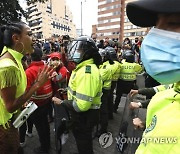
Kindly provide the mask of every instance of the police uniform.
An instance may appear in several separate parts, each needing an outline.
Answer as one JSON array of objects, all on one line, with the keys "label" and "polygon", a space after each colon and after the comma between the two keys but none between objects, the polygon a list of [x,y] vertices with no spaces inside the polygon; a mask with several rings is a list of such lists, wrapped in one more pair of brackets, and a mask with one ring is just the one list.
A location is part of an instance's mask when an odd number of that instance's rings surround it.
[{"label": "police uniform", "polygon": [[97,124],[99,115],[99,111],[101,103],[102,87],[102,81],[100,77],[99,69],[97,67],[94,63],[93,59],[89,59],[84,61],[77,65],[76,69],[72,71],[72,73],[69,81],[68,92],[68,100],[72,100],[72,106],[74,110],[74,111],[71,112],[72,116],[73,126],[73,132],[77,145],[79,153],[80,154],[92,154],[93,152],[92,139],[92,129],[95,124]]},{"label": "police uniform", "polygon": [[108,98],[109,102],[108,103],[109,115],[109,119],[113,119],[113,106],[114,96],[113,98],[114,94],[114,89],[116,88],[117,82],[119,78],[120,75],[121,65],[118,61],[114,60],[113,62],[115,63],[112,65],[112,79],[110,93]]},{"label": "police uniform", "polygon": [[136,76],[138,72],[139,74],[142,70],[142,69],[141,65],[140,65],[136,63],[132,63],[124,61],[122,61],[121,69],[120,73],[120,77],[117,84],[116,97],[114,107],[114,112],[117,112],[118,106],[120,102],[121,97],[123,93],[127,94],[131,91],[130,90],[134,88],[136,81]]},{"label": "police uniform", "polygon": [[[180,82],[179,82],[173,87],[175,88],[168,89],[157,93],[152,99],[149,105],[148,105],[146,121],[146,126],[147,126],[143,134],[143,139],[142,137],[141,143],[136,152],[136,154],[159,154],[163,153],[170,154],[178,154],[180,150],[180,141],[179,143],[180,135],[179,131],[180,129],[180,114],[179,110],[180,104],[179,105],[180,99]],[[172,117],[168,120],[167,121],[167,117]]]},{"label": "police uniform", "polygon": [[103,90],[102,88],[103,94],[101,98],[102,103],[100,109],[100,126],[101,124],[100,134],[107,132],[108,122],[108,109],[109,111],[108,104],[108,98],[111,87],[112,73],[112,68],[109,62],[109,61],[104,62],[102,65],[101,64],[99,71],[100,69],[100,73],[103,83]]}]

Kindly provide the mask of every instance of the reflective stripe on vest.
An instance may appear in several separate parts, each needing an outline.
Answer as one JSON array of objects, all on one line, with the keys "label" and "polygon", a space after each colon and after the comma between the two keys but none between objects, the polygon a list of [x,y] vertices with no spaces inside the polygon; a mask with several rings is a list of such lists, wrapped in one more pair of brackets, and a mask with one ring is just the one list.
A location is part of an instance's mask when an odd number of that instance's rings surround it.
[{"label": "reflective stripe on vest", "polygon": [[136,74],[132,73],[124,73],[120,74],[120,79],[127,81],[131,81],[136,80]]},{"label": "reflective stripe on vest", "polygon": [[[100,109],[101,104],[91,104],[90,110],[91,109]],[[75,110],[75,111],[80,112],[81,112],[81,109],[80,111],[75,100],[73,100],[73,106]]]},{"label": "reflective stripe on vest", "polygon": [[[68,86],[68,91],[72,94],[70,95],[76,96],[77,99],[82,99],[80,100],[92,102],[94,98],[93,97],[82,94],[78,93],[75,91],[74,91],[69,87]],[[101,95],[100,91],[99,93],[96,93],[98,94],[94,97],[100,97]]]},{"label": "reflective stripe on vest", "polygon": [[31,99],[42,100],[49,98],[52,96],[52,92],[50,92],[50,93],[42,95],[33,95],[32,94]]}]

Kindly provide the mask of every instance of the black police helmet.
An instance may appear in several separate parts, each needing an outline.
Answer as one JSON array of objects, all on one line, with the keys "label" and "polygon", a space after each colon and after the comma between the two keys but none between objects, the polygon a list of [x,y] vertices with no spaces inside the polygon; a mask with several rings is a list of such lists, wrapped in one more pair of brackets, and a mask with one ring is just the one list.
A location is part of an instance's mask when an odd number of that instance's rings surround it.
[{"label": "black police helmet", "polygon": [[124,50],[123,59],[125,59],[126,61],[127,62],[133,63],[135,61],[135,57],[133,51],[129,50],[126,50],[125,52]]},{"label": "black police helmet", "polygon": [[95,52],[99,53],[98,52],[98,50],[99,50],[95,44],[94,40],[91,38],[87,36],[81,36],[78,38],[73,40],[69,48],[68,55],[69,55],[69,59],[74,60],[77,58],[76,55],[80,53],[80,57],[78,57],[78,61],[75,62],[78,63],[79,63],[85,60],[92,58],[92,54]]},{"label": "black police helmet", "polygon": [[105,48],[106,54],[107,52],[110,56],[112,60],[117,60],[117,56],[116,51],[113,47],[109,47],[109,46]]}]

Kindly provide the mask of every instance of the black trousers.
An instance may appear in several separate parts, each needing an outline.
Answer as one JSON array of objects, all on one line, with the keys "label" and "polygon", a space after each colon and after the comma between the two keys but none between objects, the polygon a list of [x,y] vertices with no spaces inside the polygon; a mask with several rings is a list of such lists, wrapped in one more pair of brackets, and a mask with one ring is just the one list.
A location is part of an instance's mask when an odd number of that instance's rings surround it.
[{"label": "black trousers", "polygon": [[[48,114],[48,109],[49,105],[48,103],[44,105],[37,108],[37,111],[36,109],[29,118],[29,119],[35,126],[38,133],[39,139],[42,149],[47,150],[50,148],[50,129],[47,116]],[[26,125],[24,126],[19,129],[20,137],[21,138],[23,138],[25,135],[26,129]]]},{"label": "black trousers", "polygon": [[20,143],[25,142],[25,139],[26,131],[28,131],[28,133],[32,133],[33,124],[30,119],[29,117],[27,120],[19,129]]},{"label": "black trousers", "polygon": [[98,123],[99,115],[99,110],[91,109],[85,112],[77,113],[78,112],[71,113],[73,125],[72,129],[74,137],[75,137],[76,142],[79,154],[93,154],[93,147],[92,134],[92,130],[94,126]]},{"label": "black trousers", "polygon": [[133,89],[134,89],[136,81],[127,81],[121,80],[119,79],[117,83],[116,93],[116,97],[114,106],[114,110],[117,110],[121,99],[122,94],[128,94],[132,88]]},{"label": "black trousers", "polygon": [[116,88],[117,82],[118,81],[112,81],[111,86],[110,92],[108,98],[108,115],[111,120],[113,117],[113,106],[114,102],[113,104],[114,100],[114,89]]},{"label": "black trousers", "polygon": [[100,127],[100,132],[103,133],[107,132],[108,122],[108,100],[109,102],[108,98],[110,90],[106,90],[104,89],[102,90],[103,94],[101,98],[101,102],[102,102],[100,109],[100,123],[101,129]]}]

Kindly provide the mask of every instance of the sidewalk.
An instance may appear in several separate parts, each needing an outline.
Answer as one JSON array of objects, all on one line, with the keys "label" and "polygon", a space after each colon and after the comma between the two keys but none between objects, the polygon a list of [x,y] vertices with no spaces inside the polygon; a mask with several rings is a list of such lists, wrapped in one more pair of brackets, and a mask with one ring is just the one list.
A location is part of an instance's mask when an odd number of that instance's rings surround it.
[{"label": "sidewalk", "polygon": [[[114,114],[114,118],[113,120],[109,120],[109,124],[108,129],[113,135],[113,144],[109,147],[105,149],[101,148],[98,141],[98,138],[95,138],[93,141],[94,150],[94,154],[119,154],[119,153],[116,148],[116,144],[115,137],[117,137],[119,130],[121,119],[122,110],[124,106],[126,98],[124,97],[123,96],[117,114]],[[39,146],[40,145],[39,142],[37,132],[34,126],[33,128],[33,136],[34,137],[30,138],[26,136],[26,145],[24,148],[24,154],[34,154],[33,149]],[[69,138],[67,142],[62,148],[62,154],[71,154],[78,151],[77,150],[77,149],[75,140],[71,132],[69,135]],[[54,127],[54,122],[52,123],[50,123],[51,143],[51,148],[49,154],[56,154],[55,147]]]},{"label": "sidewalk", "polygon": [[[93,140],[94,154],[119,154],[116,147],[116,141],[115,139],[118,135],[121,121],[122,115],[122,111],[124,107],[126,99],[127,98],[123,97],[121,98],[121,102],[119,106],[118,113],[116,114],[114,114],[114,118],[113,120],[109,120],[109,124],[108,129],[113,135],[113,144],[109,147],[105,149],[101,148],[98,141],[98,137]],[[32,138],[26,137],[26,145],[24,148],[24,154],[34,154],[33,149],[39,146],[40,145],[39,142],[36,130],[37,129],[33,128],[33,136]],[[67,142],[62,148],[62,153],[60,154],[71,154],[78,151],[77,150],[77,149],[75,140],[71,132],[69,135],[69,138]],[[51,123],[50,125],[51,137],[51,148],[49,154],[56,154],[55,147],[55,143],[54,130],[54,123]],[[137,78],[137,83],[140,89],[144,87],[144,78],[142,75],[138,75]]]}]

